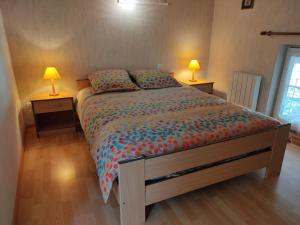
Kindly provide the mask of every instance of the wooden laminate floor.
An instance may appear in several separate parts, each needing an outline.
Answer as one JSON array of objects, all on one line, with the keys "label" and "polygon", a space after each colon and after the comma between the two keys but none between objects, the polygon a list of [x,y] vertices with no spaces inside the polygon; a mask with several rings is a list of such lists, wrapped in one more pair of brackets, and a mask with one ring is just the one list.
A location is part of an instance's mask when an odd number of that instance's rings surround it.
[{"label": "wooden laminate floor", "polygon": [[[115,198],[110,198],[109,204],[104,204],[99,190],[95,166],[89,154],[87,145],[82,134],[68,134],[37,139],[32,129],[27,132],[23,171],[19,196],[18,225],[119,225],[119,210]],[[279,178],[263,181],[263,170],[221,183],[187,194],[163,202],[154,206],[147,220],[147,225],[184,225],[188,224],[211,225],[235,224],[240,225],[248,224],[253,225],[266,224],[271,225],[300,224],[300,148],[289,144],[284,162],[282,174]]]}]

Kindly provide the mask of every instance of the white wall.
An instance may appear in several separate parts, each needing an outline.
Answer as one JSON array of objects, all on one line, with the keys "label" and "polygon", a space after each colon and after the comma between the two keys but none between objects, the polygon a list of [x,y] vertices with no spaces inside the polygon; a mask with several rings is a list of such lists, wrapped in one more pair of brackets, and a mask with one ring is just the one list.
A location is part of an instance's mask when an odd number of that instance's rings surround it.
[{"label": "white wall", "polygon": [[215,0],[215,5],[211,45],[208,75],[208,79],[216,81],[215,88],[220,95],[226,95],[228,91],[231,73],[236,70],[257,73],[263,75],[263,81],[258,106],[258,111],[265,112],[268,108],[268,99],[272,81],[277,55],[280,50],[282,45],[300,45],[300,37],[271,37],[261,36],[260,32],[264,30],[300,32],[300,0],[256,0],[254,9],[248,10],[241,10],[241,4],[242,0]]},{"label": "white wall", "polygon": [[22,153],[22,132],[23,128],[22,119],[20,115],[20,103],[17,91],[7,43],[4,29],[2,21],[1,12],[0,13],[0,130],[0,204],[0,225],[11,225],[12,223],[17,186],[20,161]]}]

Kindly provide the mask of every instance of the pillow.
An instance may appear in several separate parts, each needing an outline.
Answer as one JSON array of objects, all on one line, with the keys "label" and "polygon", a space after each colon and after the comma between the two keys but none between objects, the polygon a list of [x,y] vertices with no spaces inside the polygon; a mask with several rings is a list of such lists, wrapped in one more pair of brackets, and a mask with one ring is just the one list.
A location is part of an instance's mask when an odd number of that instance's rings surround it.
[{"label": "pillow", "polygon": [[130,74],[136,82],[138,86],[144,89],[155,89],[171,87],[179,87],[182,85],[174,79],[168,72],[164,72],[156,70],[138,70],[130,72]]},{"label": "pillow", "polygon": [[93,90],[94,93],[99,93],[113,91],[122,91],[139,90],[139,89],[131,80],[127,72],[127,71],[119,69],[115,69],[113,70],[105,70],[97,71],[88,76],[89,79],[91,83]]}]

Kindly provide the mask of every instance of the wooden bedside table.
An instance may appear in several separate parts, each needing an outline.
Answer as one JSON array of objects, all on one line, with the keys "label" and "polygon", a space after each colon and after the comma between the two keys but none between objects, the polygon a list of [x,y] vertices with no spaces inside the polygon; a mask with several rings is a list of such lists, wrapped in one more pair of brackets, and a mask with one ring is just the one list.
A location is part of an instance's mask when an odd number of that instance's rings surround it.
[{"label": "wooden bedside table", "polygon": [[187,80],[188,81],[182,81],[182,83],[195,87],[200,90],[209,94],[213,94],[213,90],[214,82],[210,82],[205,80],[197,80],[197,82],[191,82]]},{"label": "wooden bedside table", "polygon": [[58,96],[51,96],[47,93],[36,94],[31,97],[31,99],[33,114],[35,120],[35,124],[38,138],[42,135],[47,134],[70,131],[69,130],[76,131],[75,109],[73,96],[69,93],[65,92],[61,92]]}]

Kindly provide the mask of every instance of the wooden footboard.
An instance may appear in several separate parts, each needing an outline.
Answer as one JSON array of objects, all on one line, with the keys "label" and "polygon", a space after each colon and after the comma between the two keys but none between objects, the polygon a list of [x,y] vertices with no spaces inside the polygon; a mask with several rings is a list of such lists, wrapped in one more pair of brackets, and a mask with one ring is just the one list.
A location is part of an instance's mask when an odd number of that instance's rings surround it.
[{"label": "wooden footboard", "polygon": [[[190,150],[154,157],[141,157],[136,159],[119,162],[119,198],[121,217],[121,225],[140,225],[145,223],[145,207],[148,205],[216,183],[248,173],[261,168],[267,168],[266,177],[276,176],[280,174],[282,163],[289,134],[290,126],[288,124],[279,127],[275,130],[265,132],[205,146]],[[174,177],[162,179],[154,182],[146,182],[155,178],[162,177],[182,171],[186,171],[188,169],[194,169],[190,172]]]}]

